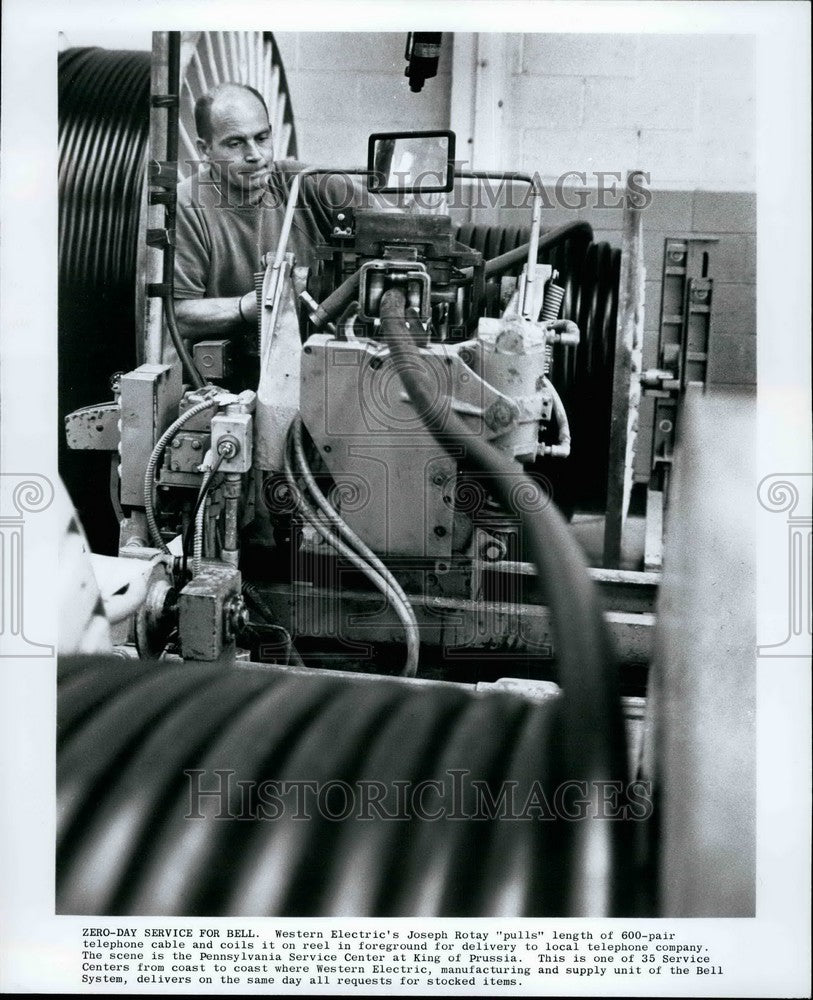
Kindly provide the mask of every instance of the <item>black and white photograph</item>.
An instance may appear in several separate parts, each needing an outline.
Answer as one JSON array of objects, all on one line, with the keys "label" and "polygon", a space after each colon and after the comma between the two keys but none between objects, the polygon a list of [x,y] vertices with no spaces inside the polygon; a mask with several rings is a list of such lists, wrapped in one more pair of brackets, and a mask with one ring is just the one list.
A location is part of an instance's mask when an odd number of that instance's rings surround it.
[{"label": "black and white photograph", "polygon": [[[809,982],[811,557],[808,9],[801,4],[549,3],[362,4],[345,19],[330,5],[241,6],[231,23],[215,5],[148,4],[118,21],[91,3],[51,6],[47,31],[10,2],[12,32],[32,41],[30,70],[17,54],[3,78],[2,655],[7,788],[22,805],[3,835],[15,853],[3,913],[4,990],[91,992],[804,996]],[[43,120],[14,111],[35,65],[45,80],[30,98]]]}]

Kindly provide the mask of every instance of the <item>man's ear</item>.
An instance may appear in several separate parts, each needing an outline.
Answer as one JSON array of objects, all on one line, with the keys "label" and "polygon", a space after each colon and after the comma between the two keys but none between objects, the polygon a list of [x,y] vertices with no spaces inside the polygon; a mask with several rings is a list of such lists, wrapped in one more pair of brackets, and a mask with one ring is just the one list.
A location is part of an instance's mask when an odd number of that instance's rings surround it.
[{"label": "man's ear", "polygon": [[211,144],[202,138],[198,137],[196,140],[196,145],[202,160],[210,160]]}]

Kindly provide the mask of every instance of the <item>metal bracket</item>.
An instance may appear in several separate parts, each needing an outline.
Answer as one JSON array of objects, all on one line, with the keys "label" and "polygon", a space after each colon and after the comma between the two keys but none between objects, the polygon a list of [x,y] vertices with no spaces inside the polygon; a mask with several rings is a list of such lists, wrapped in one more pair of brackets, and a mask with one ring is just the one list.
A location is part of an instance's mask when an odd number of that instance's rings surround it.
[{"label": "metal bracket", "polygon": [[688,385],[706,385],[713,281],[709,275],[709,247],[718,240],[713,237],[687,237],[665,239],[658,355],[658,369],[644,372],[641,378],[643,392],[655,397],[650,478],[651,488],[667,493],[676,436],[678,400]]},{"label": "metal bracket", "polygon": [[148,246],[162,249],[168,247],[175,245],[175,231],[164,228],[158,228],[154,229],[148,229],[146,235],[146,242]]},{"label": "metal bracket", "polygon": [[175,190],[178,182],[178,165],[176,161],[160,161],[152,158],[148,163],[148,183],[152,186],[162,187]]},{"label": "metal bracket", "polygon": [[151,98],[151,107],[158,108],[173,109],[179,107],[179,98],[177,94],[154,94]]},{"label": "metal bracket", "polygon": [[120,411],[118,402],[107,402],[102,404],[81,408],[65,416],[65,431],[68,448],[78,450],[98,450],[117,451],[120,441],[120,431],[119,427]]}]

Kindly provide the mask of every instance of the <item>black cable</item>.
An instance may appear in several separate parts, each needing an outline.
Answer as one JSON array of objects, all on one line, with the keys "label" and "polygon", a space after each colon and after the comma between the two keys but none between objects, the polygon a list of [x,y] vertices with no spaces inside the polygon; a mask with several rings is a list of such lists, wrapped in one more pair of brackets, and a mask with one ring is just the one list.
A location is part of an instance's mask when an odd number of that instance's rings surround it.
[{"label": "black cable", "polygon": [[[408,323],[420,321],[413,309],[406,313],[404,294],[394,287],[385,292],[380,307],[382,333],[409,398],[437,443],[469,470],[486,478],[491,493],[521,520],[522,534],[542,580],[546,582],[563,692],[563,751],[569,780],[585,780],[595,795],[597,782],[625,778],[627,768],[625,742],[614,656],[600,604],[581,552],[560,513],[551,505],[530,510],[515,501],[517,487],[528,481],[517,464],[489,444],[449,408],[438,406],[420,374],[427,370]],[[596,881],[584,882],[583,873],[592,871],[587,859],[592,849],[590,837],[597,827],[573,823],[570,871],[574,886],[567,908],[569,912],[604,916],[616,911],[626,872],[627,859],[619,825],[601,830],[609,839],[607,850],[610,868],[606,893],[599,888],[598,899],[590,898]]]},{"label": "black cable", "polygon": [[[560,244],[567,239],[582,238],[586,243],[592,239],[593,231],[589,223],[583,222],[576,222],[564,225],[540,235],[539,244],[539,252],[550,249]],[[485,267],[486,277],[503,273],[511,267],[523,263],[527,260],[530,243],[525,243],[506,253],[487,261]]]},{"label": "black cable", "polygon": [[[165,207],[165,227],[169,236],[163,248],[162,300],[164,308],[164,315],[173,345],[181,361],[188,379],[195,389],[203,388],[205,382],[189,354],[178,327],[174,299],[175,241],[177,206],[177,193],[174,184],[167,192]],[[168,51],[167,96],[176,102],[167,106],[166,159],[168,166],[177,174],[179,130],[180,70],[181,40],[179,31],[169,31],[168,36]]]},{"label": "black cable", "polygon": [[125,519],[124,513],[120,501],[120,473],[119,469],[121,457],[117,451],[111,453],[109,485],[111,503],[119,527]]},{"label": "black cable", "polygon": [[223,455],[218,454],[209,472],[208,477],[204,482],[199,491],[183,541],[182,585],[186,583],[187,573],[188,552],[195,530],[195,520],[201,505],[213,487],[215,476],[223,460]]},{"label": "black cable", "polygon": [[[261,691],[263,678],[249,677],[243,685],[235,686],[225,672],[202,671],[194,688],[165,711],[117,763],[103,798],[89,816],[82,816],[82,836],[70,853],[63,852],[60,858],[60,894],[63,902],[96,912],[115,912],[118,908],[117,897],[129,891],[134,871],[140,867],[142,841],[150,836],[151,829],[158,821],[168,793],[173,786],[183,782],[183,763],[192,764],[208,750],[212,739],[230,715]],[[165,767],[158,773],[154,765],[160,753]]]}]

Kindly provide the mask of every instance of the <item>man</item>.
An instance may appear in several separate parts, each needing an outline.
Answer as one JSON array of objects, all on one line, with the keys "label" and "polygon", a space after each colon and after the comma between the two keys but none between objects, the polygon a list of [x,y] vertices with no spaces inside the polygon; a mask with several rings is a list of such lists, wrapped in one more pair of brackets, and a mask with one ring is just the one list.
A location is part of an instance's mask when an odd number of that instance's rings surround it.
[{"label": "man", "polygon": [[[272,131],[265,102],[259,92],[243,84],[225,83],[198,99],[195,109],[197,144],[203,164],[178,186],[175,283],[176,313],[181,335],[192,341],[250,334],[257,324],[257,303],[253,275],[261,269],[261,255],[276,249],[281,231],[288,185],[284,173],[274,165]],[[297,210],[288,244],[299,264],[309,264],[313,245],[322,239],[311,196],[311,207]],[[303,165],[291,163],[293,170]]]}]

